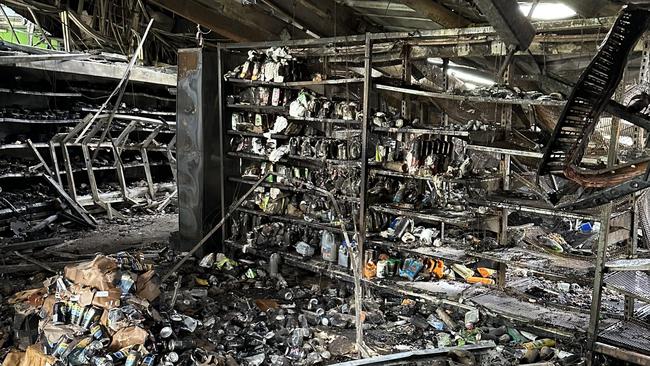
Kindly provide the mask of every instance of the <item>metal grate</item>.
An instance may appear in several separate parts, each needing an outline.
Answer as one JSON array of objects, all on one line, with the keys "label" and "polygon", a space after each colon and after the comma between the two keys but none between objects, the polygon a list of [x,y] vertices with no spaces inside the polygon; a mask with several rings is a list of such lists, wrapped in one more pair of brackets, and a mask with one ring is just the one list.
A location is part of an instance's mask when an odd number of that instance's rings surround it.
[{"label": "metal grate", "polygon": [[615,289],[622,293],[636,298],[646,302],[650,303],[650,276],[644,272],[636,271],[628,271],[624,272],[615,272],[610,274],[605,277],[604,281],[607,286]]},{"label": "metal grate", "polygon": [[645,325],[633,322],[627,322],[623,321],[618,323],[611,327],[603,331],[599,335],[599,340],[613,345],[630,349],[640,353],[650,354],[650,329]]}]

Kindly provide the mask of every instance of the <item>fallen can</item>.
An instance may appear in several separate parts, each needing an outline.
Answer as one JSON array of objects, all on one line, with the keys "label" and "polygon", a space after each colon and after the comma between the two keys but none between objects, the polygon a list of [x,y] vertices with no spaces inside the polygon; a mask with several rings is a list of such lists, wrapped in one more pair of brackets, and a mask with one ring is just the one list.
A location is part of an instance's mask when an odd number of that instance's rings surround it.
[{"label": "fallen can", "polygon": [[67,334],[65,334],[61,336],[61,337],[54,347],[53,351],[52,356],[56,357],[60,357],[62,355],[67,351],[69,347],[71,342],[73,341],[73,337]]},{"label": "fallen can", "polygon": [[140,352],[136,350],[131,350],[128,355],[124,366],[137,366],[141,356]]}]

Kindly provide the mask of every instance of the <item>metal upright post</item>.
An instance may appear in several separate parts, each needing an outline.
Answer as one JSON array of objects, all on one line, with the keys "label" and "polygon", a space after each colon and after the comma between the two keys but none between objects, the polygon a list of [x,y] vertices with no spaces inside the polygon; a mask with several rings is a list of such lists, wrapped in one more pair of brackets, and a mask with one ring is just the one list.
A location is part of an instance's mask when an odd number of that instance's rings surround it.
[{"label": "metal upright post", "polygon": [[363,253],[366,235],[366,223],[368,170],[367,164],[368,160],[368,133],[370,117],[370,96],[372,79],[371,75],[372,69],[372,43],[369,32],[366,36],[365,49],[364,79],[363,102],[363,121],[361,129],[361,143],[362,147],[361,156],[361,191],[359,211],[359,236],[358,240],[359,260],[359,269],[364,262]]},{"label": "metal upright post", "polygon": [[[510,188],[510,174],[511,156],[508,154],[503,154],[501,160],[502,180],[502,187],[503,191],[508,191]],[[505,208],[501,210],[501,216],[499,234],[499,243],[504,246],[507,245],[508,237],[508,220],[509,210]],[[501,125],[507,133],[512,129],[512,106],[509,105],[502,106],[500,122]],[[497,284],[499,288],[505,288],[507,265],[503,263],[499,263],[497,270]],[[502,81],[508,84],[510,80],[511,68],[509,64],[504,70],[502,77]]]},{"label": "metal upright post", "polygon": [[601,227],[599,235],[597,250],[595,261],[595,268],[594,281],[592,293],[592,302],[591,306],[589,327],[587,331],[589,356],[588,360],[592,365],[594,358],[594,349],[598,333],[599,320],[602,295],[602,291],[607,249],[607,242],[609,234],[609,220],[611,216],[613,204],[611,202],[603,206],[600,217]]}]

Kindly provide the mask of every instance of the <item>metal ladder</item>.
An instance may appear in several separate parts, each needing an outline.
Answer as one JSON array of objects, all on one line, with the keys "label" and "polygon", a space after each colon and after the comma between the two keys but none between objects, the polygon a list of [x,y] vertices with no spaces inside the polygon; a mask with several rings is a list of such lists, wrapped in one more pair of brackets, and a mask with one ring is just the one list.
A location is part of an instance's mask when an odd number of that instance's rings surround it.
[{"label": "metal ladder", "polygon": [[565,167],[570,164],[577,164],[583,156],[589,137],[593,132],[600,115],[607,105],[621,80],[628,56],[647,27],[649,15],[647,10],[634,7],[625,7],[619,15],[597,54],[592,60],[580,77],[567,102],[545,150],[544,155],[538,169],[540,175],[550,173],[554,174],[563,173]]}]

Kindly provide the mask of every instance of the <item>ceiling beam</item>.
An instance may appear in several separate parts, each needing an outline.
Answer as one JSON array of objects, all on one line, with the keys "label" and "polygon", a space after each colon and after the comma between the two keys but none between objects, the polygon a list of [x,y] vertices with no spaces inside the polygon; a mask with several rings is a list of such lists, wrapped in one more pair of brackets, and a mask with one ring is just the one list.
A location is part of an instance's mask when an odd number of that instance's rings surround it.
[{"label": "ceiling beam", "polygon": [[509,44],[515,46],[520,50],[526,50],[529,46],[535,36],[536,32],[530,21],[520,10],[517,0],[473,0],[489,22],[494,28],[502,39]]},{"label": "ceiling beam", "polygon": [[431,20],[440,25],[447,28],[453,28],[464,27],[470,24],[470,21],[466,19],[461,15],[432,0],[400,0],[400,3],[409,7],[414,10],[420,15]]},{"label": "ceiling beam", "polygon": [[359,33],[358,26],[361,20],[355,14],[353,10],[344,4],[338,4],[333,0],[263,0],[273,4],[286,13],[295,16],[296,20],[302,24],[311,31],[322,36],[330,37],[337,35],[349,35]]},{"label": "ceiling beam", "polygon": [[269,39],[278,38],[271,32],[261,27],[251,27],[216,10],[199,4],[193,1],[159,0],[152,0],[153,3],[157,5],[181,16],[193,22],[213,30],[218,33],[234,41],[241,42],[270,40]]}]

